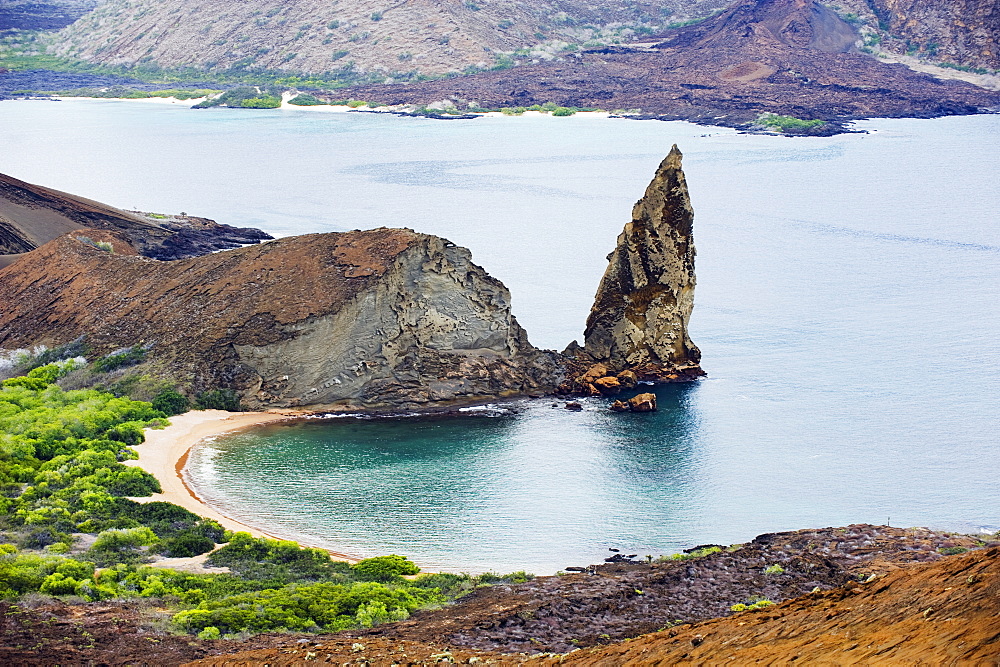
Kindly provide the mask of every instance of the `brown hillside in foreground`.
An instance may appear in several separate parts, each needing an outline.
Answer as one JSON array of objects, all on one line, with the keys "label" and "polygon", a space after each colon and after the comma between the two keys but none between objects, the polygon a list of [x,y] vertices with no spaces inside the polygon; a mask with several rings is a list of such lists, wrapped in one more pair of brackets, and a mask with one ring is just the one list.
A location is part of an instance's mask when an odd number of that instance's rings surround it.
[{"label": "brown hillside in foreground", "polygon": [[[860,524],[853,526],[764,534],[738,549],[684,561],[599,565],[590,573],[538,578],[528,583],[481,588],[451,606],[415,614],[406,622],[335,634],[262,634],[245,639],[202,640],[169,632],[165,622],[170,613],[155,600],[105,601],[74,605],[57,600],[19,606],[0,602],[0,665],[152,665],[164,667],[182,664],[240,666],[329,664],[380,667],[433,664],[451,659],[457,664],[538,665],[562,662],[609,665],[646,664],[996,665],[1000,617],[1000,544],[957,556],[942,556],[940,549],[976,546],[976,537]],[[779,590],[806,586],[803,594],[768,610],[701,622],[692,619],[724,614],[751,589],[779,601],[790,598]],[[651,634],[618,644],[621,636],[603,636],[617,626],[651,626]],[[661,632],[658,614],[690,623]],[[785,574],[765,574],[760,565],[782,563]],[[563,655],[559,660],[537,655],[544,650]],[[834,589],[808,595],[814,585]]]},{"label": "brown hillside in foreground", "polygon": [[740,664],[772,665],[801,664],[856,665],[1000,665],[1000,547],[928,564],[899,570],[871,583],[850,585],[831,591],[809,595],[761,612],[744,612],[735,616],[668,630],[611,647],[568,655],[561,663],[582,666]]},{"label": "brown hillside in foreground", "polygon": [[[303,644],[294,638],[272,640],[271,647],[199,660],[198,666],[302,665],[313,662],[357,665],[429,664],[448,651],[463,665],[473,657],[483,664],[677,665],[755,664],[892,665],[995,664],[1000,626],[1000,549],[996,546],[962,555],[942,557],[938,550],[944,544],[973,544],[973,539],[921,530],[862,525],[762,535],[738,550],[685,561],[669,561],[663,564],[603,565],[595,573],[542,578],[517,586],[480,589],[448,608],[413,615],[410,620],[365,631],[320,637]],[[661,610],[682,617],[699,608],[709,613],[716,601],[729,600],[718,614],[730,614],[729,605],[770,577],[773,586],[797,586],[796,573],[815,577],[819,584],[838,586],[825,592],[809,593],[763,611],[737,613],[727,617],[687,624],[615,644],[596,633],[609,631],[616,615],[620,622],[661,627],[670,623],[654,617]],[[605,645],[592,648],[556,648],[558,635]],[[782,562],[786,573],[762,575],[760,563]],[[781,593],[765,590],[772,599],[781,600]],[[549,650],[559,656],[529,654]],[[485,651],[472,656],[469,649]]]}]

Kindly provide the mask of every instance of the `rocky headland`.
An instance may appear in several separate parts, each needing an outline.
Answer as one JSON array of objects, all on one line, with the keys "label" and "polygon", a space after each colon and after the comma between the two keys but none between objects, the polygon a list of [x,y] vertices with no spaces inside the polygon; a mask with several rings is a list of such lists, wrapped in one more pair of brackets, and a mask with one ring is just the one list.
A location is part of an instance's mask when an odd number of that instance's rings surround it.
[{"label": "rocky headland", "polygon": [[62,344],[83,335],[97,355],[140,344],[148,349],[147,360],[134,370],[173,380],[190,393],[223,387],[238,391],[249,408],[304,405],[378,408],[546,391],[555,369],[550,357],[532,348],[510,312],[508,290],[470,261],[469,252],[439,238],[404,230],[380,229],[347,233],[307,235],[169,263],[139,256],[123,236],[114,232],[92,233],[89,239],[112,245],[112,253],[70,233],[26,255],[0,273],[0,290],[7,305],[0,314],[0,347],[9,348]]},{"label": "rocky headland", "polygon": [[[701,376],[700,355],[687,333],[694,288],[693,213],[681,165],[681,152],[675,147],[660,166],[611,255],[587,325],[585,345],[572,344],[564,354],[536,349],[511,313],[509,290],[472,262],[470,252],[441,238],[403,229],[381,229],[291,237],[212,254],[194,243],[196,218],[179,232],[102,204],[6,179],[4,224],[8,264],[0,276],[0,349],[56,347],[83,339],[91,357],[125,355],[131,364],[114,375],[157,378],[192,396],[217,389],[232,392],[249,409],[308,406],[312,409],[391,411],[541,394],[613,395],[642,381],[685,381]],[[651,393],[635,402],[637,411],[656,409]],[[158,258],[168,253],[198,255],[168,262]],[[217,231],[216,223],[204,222],[206,231]]]}]

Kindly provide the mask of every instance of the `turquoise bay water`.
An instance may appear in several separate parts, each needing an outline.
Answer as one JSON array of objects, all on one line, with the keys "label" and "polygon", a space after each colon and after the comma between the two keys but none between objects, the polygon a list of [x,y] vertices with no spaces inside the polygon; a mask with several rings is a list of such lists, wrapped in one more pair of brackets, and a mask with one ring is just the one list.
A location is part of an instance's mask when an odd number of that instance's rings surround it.
[{"label": "turquoise bay water", "polygon": [[204,215],[233,224],[257,225],[279,235],[381,226],[408,226],[468,246],[478,262],[512,289],[515,313],[536,345],[560,349],[580,332],[613,241],[671,143],[680,144],[697,215],[698,288],[691,332],[710,377],[694,385],[659,389],[662,410],[654,415],[613,415],[595,400],[580,414],[552,408],[550,401],[528,401],[507,414],[477,412],[459,418],[316,422],[269,428],[210,443],[194,452],[187,473],[201,494],[233,516],[270,531],[356,555],[402,552],[428,567],[471,570],[524,568],[542,573],[603,558],[609,546],[652,555],[699,543],[744,541],[761,532],[862,521],[971,530],[999,528],[1000,289],[1000,116],[863,122],[870,133],[817,139],[748,136],[682,123],[610,121],[587,118],[499,118],[464,122],[308,112],[197,111],[134,103],[83,101],[0,103],[0,172],[126,207]]}]

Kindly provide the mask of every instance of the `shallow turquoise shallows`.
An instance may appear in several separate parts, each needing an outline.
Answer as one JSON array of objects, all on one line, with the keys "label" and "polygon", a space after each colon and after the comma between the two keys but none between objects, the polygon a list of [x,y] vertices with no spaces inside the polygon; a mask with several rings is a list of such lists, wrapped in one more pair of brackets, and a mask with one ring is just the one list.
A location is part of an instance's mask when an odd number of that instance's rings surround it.
[{"label": "shallow turquoise shallows", "polygon": [[403,225],[469,246],[476,261],[511,288],[515,313],[536,345],[560,349],[580,334],[609,251],[658,164],[674,142],[681,146],[696,211],[698,289],[691,331],[709,375],[702,383],[659,388],[661,410],[653,415],[615,415],[598,399],[576,414],[539,399],[451,418],[319,421],[274,427],[216,440],[194,450],[186,473],[199,494],[235,518],[282,536],[360,556],[396,551],[431,569],[551,571],[597,561],[614,549],[651,556],[702,543],[745,541],[762,532],[864,521],[976,531],[1000,529],[1000,166],[1000,116],[859,122],[869,133],[808,140],[753,136],[688,124],[584,118],[496,118],[445,122],[368,114],[329,114],[311,111],[196,111],[142,102],[0,102],[0,172],[126,207],[196,214],[285,234]]}]

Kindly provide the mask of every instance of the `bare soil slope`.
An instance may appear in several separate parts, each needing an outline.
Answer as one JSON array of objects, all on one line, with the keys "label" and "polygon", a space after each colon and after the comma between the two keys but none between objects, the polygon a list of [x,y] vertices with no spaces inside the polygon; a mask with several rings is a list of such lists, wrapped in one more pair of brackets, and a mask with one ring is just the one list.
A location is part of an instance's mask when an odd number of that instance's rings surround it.
[{"label": "bare soil slope", "polygon": [[867,584],[857,583],[830,591],[811,594],[762,612],[744,612],[735,616],[668,630],[611,647],[572,654],[559,663],[594,666],[733,664],[777,665],[800,664],[861,665],[1000,665],[1000,548],[993,548],[901,570]]}]

